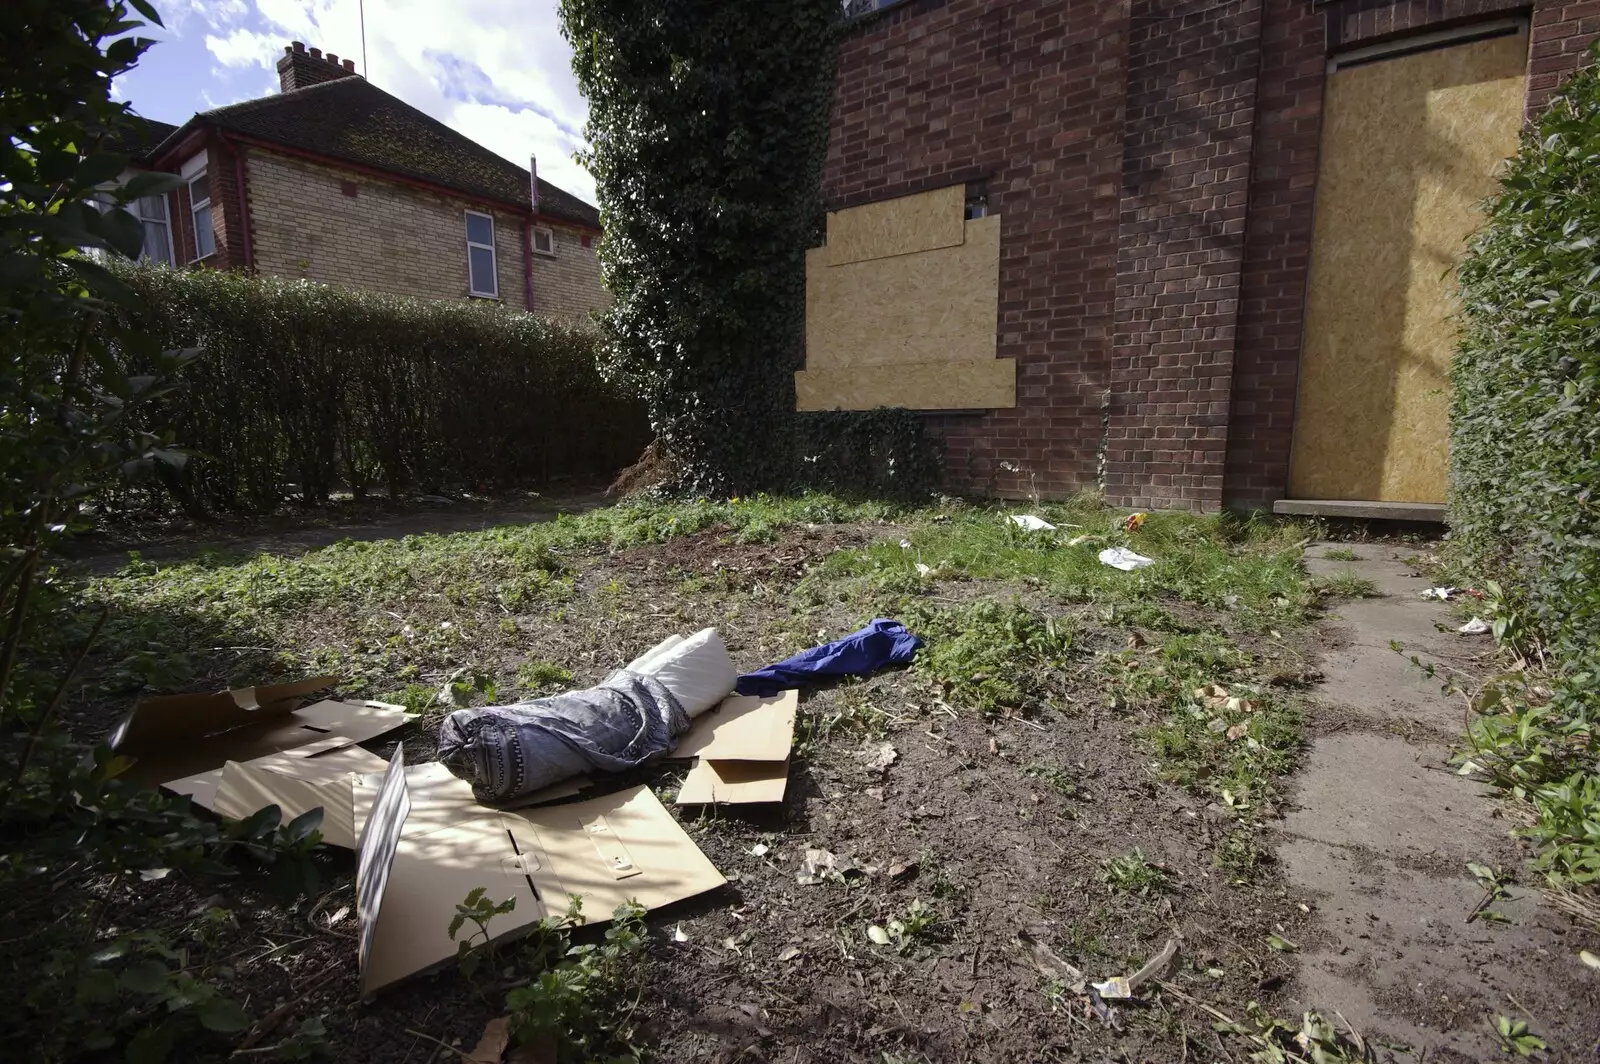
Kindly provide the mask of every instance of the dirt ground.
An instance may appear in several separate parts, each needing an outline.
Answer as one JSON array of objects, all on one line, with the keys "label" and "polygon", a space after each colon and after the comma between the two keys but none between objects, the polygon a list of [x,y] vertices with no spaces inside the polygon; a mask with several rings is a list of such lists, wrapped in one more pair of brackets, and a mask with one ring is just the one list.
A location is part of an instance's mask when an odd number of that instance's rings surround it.
[{"label": "dirt ground", "polygon": [[[1485,1013],[1530,1010],[1554,1060],[1594,1059],[1600,1028],[1600,983],[1570,966],[1580,934],[1541,907],[1531,888],[1515,889],[1506,924],[1461,923],[1477,898],[1464,884],[1463,859],[1519,867],[1493,805],[1476,793],[1461,799],[1440,759],[1452,722],[1343,706],[1343,692],[1375,679],[1340,655],[1361,641],[1360,621],[1260,635],[1183,602],[1161,602],[1169,616],[1222,628],[1249,654],[1251,676],[1307,701],[1313,745],[1293,802],[1240,814],[1201,789],[1159,779],[1143,732],[1150,720],[1106,683],[1104,657],[1164,637],[1137,624],[1098,625],[1096,607],[1018,585],[973,579],[944,586],[949,602],[1013,598],[1046,615],[1073,619],[1084,635],[1044,683],[1050,694],[1025,714],[984,716],[950,709],[938,688],[907,670],[805,692],[788,793],[781,807],[674,812],[730,884],[649,917],[648,988],[633,1007],[650,1059],[666,1062],[1244,1061],[1261,1046],[1217,1029],[1220,1014],[1252,1031],[1268,1013],[1298,1024],[1300,1009],[1336,1010],[1377,1037],[1376,1059],[1475,1060],[1495,1054]],[[93,883],[120,927],[195,919],[213,904],[233,911],[233,924],[206,930],[210,952],[230,959],[253,1015],[281,1015],[283,1027],[260,1037],[268,1046],[304,1016],[324,1016],[334,1059],[392,1064],[455,1059],[445,1046],[468,1047],[503,1008],[501,987],[448,970],[413,981],[364,1004],[357,999],[353,916],[329,917],[354,906],[349,855],[329,853],[330,889],[285,911],[246,881],[218,897],[214,883]],[[798,619],[832,639],[857,623],[852,603],[823,600],[801,613],[788,602],[807,573],[832,552],[902,537],[894,523],[852,523],[786,531],[767,543],[735,543],[715,531],[580,560],[576,601],[528,638],[539,659],[569,663],[577,684],[592,682],[667,631],[719,625],[741,669],[770,662]],[[1107,1013],[1068,986],[1051,954],[1097,981],[1135,971],[1174,937],[1180,958],[1163,979]],[[905,915],[918,902],[937,919],[901,948],[871,943],[865,930]],[[852,858],[867,870],[805,886],[796,877],[808,848]],[[669,799],[684,766],[668,763],[609,784],[644,782]],[[1154,873],[1143,885],[1107,875],[1107,862],[1137,851]],[[409,759],[430,759],[438,718],[402,735]],[[1320,666],[1331,678],[1319,692],[1296,691]],[[1411,728],[1423,745],[1415,757],[1394,747]]]}]

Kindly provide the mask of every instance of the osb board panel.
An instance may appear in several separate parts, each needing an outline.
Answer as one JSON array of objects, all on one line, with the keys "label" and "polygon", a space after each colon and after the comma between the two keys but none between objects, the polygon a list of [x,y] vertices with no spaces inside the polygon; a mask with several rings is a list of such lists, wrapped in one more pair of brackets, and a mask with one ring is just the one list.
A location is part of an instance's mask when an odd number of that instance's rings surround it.
[{"label": "osb board panel", "polygon": [[966,240],[958,246],[836,266],[825,266],[825,249],[811,249],[807,260],[806,365],[811,370],[913,363],[993,361],[996,353],[1000,230],[999,215],[966,221]]},{"label": "osb board panel", "polygon": [[956,185],[933,191],[876,202],[829,213],[827,217],[826,261],[833,266],[959,245],[964,241],[965,186]]},{"label": "osb board panel", "polygon": [[1527,38],[1513,35],[1385,60],[1334,72],[1328,80],[1298,407],[1294,432],[1290,491],[1297,498],[1443,503],[1448,461],[1448,368],[1456,340],[1453,268],[1482,217],[1478,204],[1495,189],[1494,176],[1501,162],[1516,151],[1523,110]]},{"label": "osb board panel", "polygon": [[935,362],[894,365],[803,370],[796,373],[797,410],[869,410],[884,406],[923,410],[1010,408],[1016,405],[1015,359],[992,359],[981,362]]}]

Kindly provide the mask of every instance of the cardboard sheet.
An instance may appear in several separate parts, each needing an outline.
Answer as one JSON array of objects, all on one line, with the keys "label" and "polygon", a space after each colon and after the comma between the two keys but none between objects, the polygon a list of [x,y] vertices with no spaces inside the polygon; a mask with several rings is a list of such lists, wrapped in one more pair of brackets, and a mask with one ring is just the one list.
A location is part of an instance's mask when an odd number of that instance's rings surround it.
[{"label": "cardboard sheet", "polygon": [[219,815],[240,820],[272,804],[280,807],[283,823],[320,806],[324,811],[321,833],[326,843],[353,850],[357,847],[357,828],[354,815],[353,787],[358,775],[383,771],[388,765],[382,758],[359,747],[349,747],[308,758],[292,756],[297,750],[244,763],[229,761],[222,770],[212,809]]},{"label": "cardboard sheet", "polygon": [[776,762],[786,761],[790,753],[799,699],[797,690],[789,690],[768,698],[734,695],[727,698],[716,708],[696,719],[671,756],[675,758],[697,757],[709,760],[765,761]]},{"label": "cardboard sheet", "polygon": [[782,801],[786,791],[788,767],[787,761],[720,761],[700,759],[684,778],[676,800],[677,805],[710,804],[750,804]]},{"label": "cardboard sheet", "polygon": [[[407,766],[406,783],[410,800],[410,813],[403,832],[405,836],[415,836],[500,811],[477,802],[469,782],[454,775],[445,764],[438,762]],[[590,784],[586,777],[576,777],[525,797],[516,807],[520,809],[574,797]],[[360,827],[382,784],[382,772],[357,777],[353,787],[356,825]]]},{"label": "cardboard sheet", "polygon": [[402,707],[381,702],[324,700],[296,709],[299,699],[337,683],[334,678],[321,677],[294,683],[204,695],[164,696],[142,700],[117,728],[111,741],[114,750],[136,759],[125,778],[190,796],[197,805],[212,809],[224,766],[229,760],[242,763],[277,754],[311,759],[373,739],[413,719]]},{"label": "cardboard sheet", "polygon": [[582,897],[584,913],[592,924],[606,921],[617,906],[632,898],[651,910],[721,886],[725,880],[646,786],[579,802],[514,812],[489,812],[420,830],[392,817],[396,791],[407,798],[408,774],[390,769],[378,791],[373,815],[363,836],[357,896],[367,900],[369,882],[377,882],[386,851],[391,856],[384,886],[363,910],[363,943],[361,989],[366,994],[454,958],[458,949],[447,933],[456,904],[475,888],[483,886],[493,900],[516,899],[514,910],[491,923],[497,938],[516,935],[544,916],[565,911],[570,894]]}]

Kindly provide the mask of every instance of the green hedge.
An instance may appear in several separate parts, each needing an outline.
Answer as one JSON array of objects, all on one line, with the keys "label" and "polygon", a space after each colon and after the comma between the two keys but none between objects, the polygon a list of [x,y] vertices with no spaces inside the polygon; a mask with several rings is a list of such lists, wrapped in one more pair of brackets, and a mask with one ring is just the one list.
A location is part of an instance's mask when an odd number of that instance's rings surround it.
[{"label": "green hedge", "polygon": [[1520,589],[1530,627],[1550,643],[1568,672],[1600,668],[1600,284],[1600,73],[1592,66],[1572,78],[1528,131],[1489,209],[1489,219],[1460,270],[1465,330],[1453,368],[1450,520],[1456,552],[1470,565]]},{"label": "green hedge", "polygon": [[650,437],[642,405],[601,381],[594,363],[598,332],[586,323],[549,320],[484,304],[394,297],[303,281],[253,278],[233,273],[142,267],[119,271],[144,306],[133,322],[169,347],[199,347],[203,353],[184,373],[188,388],[147,415],[195,455],[169,486],[192,508],[268,511],[290,497],[315,504],[342,487],[362,494],[372,485],[400,492],[540,485],[554,478],[606,475],[635,459]]}]

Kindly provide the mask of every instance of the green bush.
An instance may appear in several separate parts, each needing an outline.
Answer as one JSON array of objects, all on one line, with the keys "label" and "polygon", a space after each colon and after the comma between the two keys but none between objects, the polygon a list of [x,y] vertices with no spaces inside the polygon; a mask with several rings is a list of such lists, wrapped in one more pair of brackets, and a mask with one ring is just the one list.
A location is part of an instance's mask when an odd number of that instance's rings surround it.
[{"label": "green bush", "polygon": [[784,488],[793,473],[794,372],[800,365],[804,314],[804,250],[818,239],[821,171],[828,141],[836,33],[842,15],[839,0],[561,0],[563,32],[575,47],[574,72],[589,105],[587,166],[594,176],[606,231],[598,254],[617,303],[604,315],[606,371],[644,396],[659,443],[681,490],[721,497]]},{"label": "green bush", "polygon": [[[1547,864],[1558,879],[1600,881],[1600,794],[1593,781],[1600,772],[1600,698],[1595,682],[1600,673],[1600,472],[1600,150],[1600,72],[1592,66],[1572,77],[1528,130],[1460,270],[1464,333],[1453,367],[1450,521],[1455,560],[1477,578],[1494,577],[1506,592],[1492,596],[1497,635],[1512,651],[1537,647],[1554,672],[1553,682],[1486,693],[1472,731],[1478,755],[1495,777],[1538,808]],[[1571,812],[1582,794],[1591,796],[1586,819]]]},{"label": "green bush", "polygon": [[389,296],[304,281],[258,278],[217,271],[179,271],[147,266],[117,271],[142,304],[131,323],[169,347],[198,347],[203,351],[184,374],[189,385],[182,397],[152,409],[152,421],[174,432],[195,455],[182,475],[166,482],[190,508],[268,511],[290,496],[315,504],[342,486],[361,494],[376,484],[391,492],[533,485],[558,477],[609,474],[636,457],[649,438],[642,408],[601,381],[595,366],[596,332],[590,325],[549,320],[485,305]]},{"label": "green bush", "polygon": [[1456,549],[1471,563],[1510,578],[1509,583],[1524,587],[1534,623],[1574,667],[1600,661],[1600,408],[1600,146],[1600,72],[1591,67],[1573,77],[1529,130],[1461,270],[1465,334],[1453,368],[1451,521]]}]

